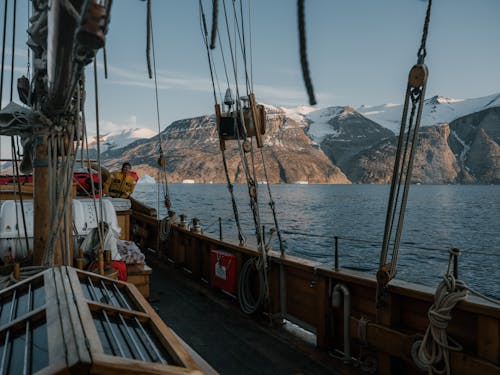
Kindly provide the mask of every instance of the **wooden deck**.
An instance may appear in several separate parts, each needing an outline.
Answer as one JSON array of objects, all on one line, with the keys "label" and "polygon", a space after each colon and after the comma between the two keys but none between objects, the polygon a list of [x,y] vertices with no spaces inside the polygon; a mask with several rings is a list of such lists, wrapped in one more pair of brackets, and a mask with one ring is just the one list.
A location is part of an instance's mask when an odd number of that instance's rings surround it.
[{"label": "wooden deck", "polygon": [[154,263],[153,268],[150,302],[165,323],[171,328],[192,348],[218,372],[224,374],[356,374],[353,369],[344,368],[326,353],[282,330],[270,328],[269,323],[265,321],[259,322],[245,315],[235,307],[232,297],[216,291],[211,291],[185,277],[183,269],[169,265],[165,266]]}]

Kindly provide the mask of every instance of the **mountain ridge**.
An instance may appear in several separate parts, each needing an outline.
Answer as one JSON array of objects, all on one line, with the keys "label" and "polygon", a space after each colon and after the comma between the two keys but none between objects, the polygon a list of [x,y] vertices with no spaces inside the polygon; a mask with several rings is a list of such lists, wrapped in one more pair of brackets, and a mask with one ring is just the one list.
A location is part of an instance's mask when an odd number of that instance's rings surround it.
[{"label": "mountain ridge", "polygon": [[[390,183],[397,135],[374,119],[383,118],[382,123],[395,123],[401,106],[392,103],[377,107],[363,107],[365,114],[349,106],[336,106],[318,109],[305,106],[287,108],[265,105],[267,128],[262,151],[266,161],[270,182],[349,183]],[[426,100],[423,119],[414,170],[413,182],[430,183],[500,183],[498,160],[500,137],[500,94],[495,94],[484,97],[464,100],[435,96]],[[224,183],[225,179],[213,114],[175,121],[161,132],[162,146],[167,162],[167,170],[170,182],[181,182],[188,179],[206,183],[212,182]],[[155,165],[159,150],[158,135],[148,139],[138,139],[124,147],[108,149],[102,154],[107,166],[118,169],[122,161],[129,160],[141,174],[155,175]],[[231,179],[239,183],[245,180],[238,150],[234,145],[226,150]],[[257,163],[256,168],[259,181],[265,179],[262,165]]]}]

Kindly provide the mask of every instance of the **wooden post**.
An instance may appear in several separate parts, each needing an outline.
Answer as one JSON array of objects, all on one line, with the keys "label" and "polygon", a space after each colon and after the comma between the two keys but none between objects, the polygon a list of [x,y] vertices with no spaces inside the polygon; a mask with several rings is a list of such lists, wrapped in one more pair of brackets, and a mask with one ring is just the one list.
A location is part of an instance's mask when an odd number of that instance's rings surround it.
[{"label": "wooden post", "polygon": [[256,135],[255,135],[258,147],[261,148],[263,147],[263,142],[261,129],[262,127],[261,123],[260,112],[257,108],[255,100],[255,95],[252,93],[248,95],[249,101],[249,105],[252,112],[252,114],[254,125],[256,131]]},{"label": "wooden post", "polygon": [[216,122],[217,130],[219,137],[220,147],[221,151],[225,151],[226,147],[225,146],[225,142],[222,138],[222,137],[220,133],[220,126],[221,112],[220,105],[216,103],[215,108]]},{"label": "wooden post", "polygon": [[49,205],[49,198],[48,163],[48,153],[47,140],[46,136],[39,133],[35,138],[35,157],[33,165],[34,193],[34,252],[33,257],[35,265],[42,265],[47,247],[49,234],[51,229],[49,220],[47,218],[47,213],[50,212]]},{"label": "wooden post", "polygon": [[104,259],[103,252],[100,248],[98,251],[98,271],[100,275],[104,275]]},{"label": "wooden post", "polygon": [[14,277],[16,280],[20,280],[20,265],[17,261],[14,265]]}]

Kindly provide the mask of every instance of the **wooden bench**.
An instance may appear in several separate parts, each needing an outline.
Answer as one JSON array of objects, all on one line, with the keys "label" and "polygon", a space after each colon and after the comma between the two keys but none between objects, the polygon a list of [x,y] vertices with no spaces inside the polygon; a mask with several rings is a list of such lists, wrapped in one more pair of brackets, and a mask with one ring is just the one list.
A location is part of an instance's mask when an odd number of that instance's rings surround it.
[{"label": "wooden bench", "polygon": [[132,283],[140,292],[145,298],[149,298],[150,294],[150,276],[152,272],[152,268],[145,264],[131,264],[127,266],[127,282]]}]

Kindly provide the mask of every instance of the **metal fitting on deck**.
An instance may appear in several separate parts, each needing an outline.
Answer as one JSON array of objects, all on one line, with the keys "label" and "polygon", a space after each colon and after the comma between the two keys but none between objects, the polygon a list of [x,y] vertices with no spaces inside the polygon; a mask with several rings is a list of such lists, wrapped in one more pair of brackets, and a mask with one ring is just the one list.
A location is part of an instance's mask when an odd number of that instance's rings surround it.
[{"label": "metal fitting on deck", "polygon": [[195,233],[202,233],[202,229],[200,225],[200,219],[196,218],[193,218],[192,220],[192,224],[191,231]]},{"label": "metal fitting on deck", "polygon": [[351,299],[349,291],[346,285],[338,282],[333,289],[331,297],[331,303],[332,307],[340,308],[341,304],[342,296],[343,293],[344,303],[344,353],[343,360],[346,364],[351,362],[350,347],[350,326],[351,304]]},{"label": "metal fitting on deck", "polygon": [[188,229],[187,216],[185,214],[181,214],[180,216],[179,227],[183,228],[184,229]]}]

